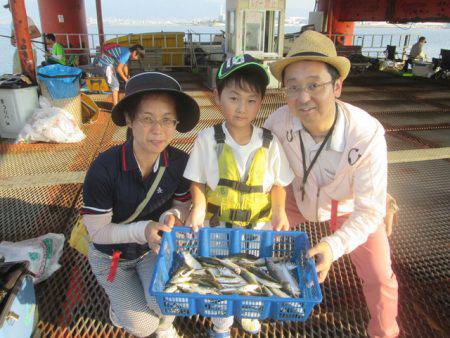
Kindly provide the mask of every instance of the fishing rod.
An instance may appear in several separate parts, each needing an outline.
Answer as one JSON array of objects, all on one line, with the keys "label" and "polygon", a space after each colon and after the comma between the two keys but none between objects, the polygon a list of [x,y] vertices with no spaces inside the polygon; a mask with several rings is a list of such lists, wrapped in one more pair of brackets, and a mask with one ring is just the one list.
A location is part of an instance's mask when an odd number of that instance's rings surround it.
[{"label": "fishing rod", "polygon": [[[46,43],[45,42],[39,41],[31,40],[32,43],[36,43],[46,45]],[[12,39],[13,37],[8,35],[4,35],[0,34],[0,38],[1,37]]]}]

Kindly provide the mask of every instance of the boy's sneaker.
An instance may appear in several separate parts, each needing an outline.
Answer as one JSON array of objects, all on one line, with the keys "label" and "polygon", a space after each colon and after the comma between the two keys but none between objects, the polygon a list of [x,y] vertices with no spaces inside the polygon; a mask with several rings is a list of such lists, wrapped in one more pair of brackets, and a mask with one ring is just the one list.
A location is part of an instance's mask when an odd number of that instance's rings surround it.
[{"label": "boy's sneaker", "polygon": [[155,332],[156,337],[159,338],[178,338],[179,336],[176,330],[172,324],[169,329],[158,331]]},{"label": "boy's sneaker", "polygon": [[113,311],[110,304],[109,309],[109,315],[111,323],[116,327],[121,328],[123,327],[119,324],[119,323],[118,319],[116,315]]},{"label": "boy's sneaker", "polygon": [[259,333],[261,329],[261,325],[259,321],[260,320],[253,319],[243,318],[239,320],[239,321],[242,327],[247,333],[252,334],[257,334]]},{"label": "boy's sneaker", "polygon": [[231,337],[230,332],[230,330],[223,332],[217,332],[212,329],[212,330],[209,331],[209,337],[212,338],[229,338]]}]

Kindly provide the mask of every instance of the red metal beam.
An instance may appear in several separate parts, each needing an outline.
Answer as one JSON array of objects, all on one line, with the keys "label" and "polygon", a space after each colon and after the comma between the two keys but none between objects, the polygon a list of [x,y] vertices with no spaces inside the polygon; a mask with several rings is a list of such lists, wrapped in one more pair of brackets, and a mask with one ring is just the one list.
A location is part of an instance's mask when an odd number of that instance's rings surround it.
[{"label": "red metal beam", "polygon": [[329,0],[328,4],[327,19],[327,28],[328,36],[331,40],[333,32],[333,1]]},{"label": "red metal beam", "polygon": [[394,19],[397,22],[421,22],[425,21],[432,22],[450,22],[450,0],[396,0],[394,3],[395,14]]},{"label": "red metal beam", "polygon": [[103,21],[102,14],[102,9],[101,0],[96,0],[96,4],[97,20],[98,30],[100,47],[103,47],[104,41],[105,40],[104,35]]},{"label": "red metal beam", "polygon": [[450,0],[366,0],[362,1],[358,0],[330,0],[339,5],[333,8],[339,8],[339,12],[333,14],[341,21],[386,21],[394,23],[411,22],[450,22]]},{"label": "red metal beam", "polygon": [[18,54],[21,64],[23,72],[27,76],[34,81],[36,80],[35,66],[33,53],[31,44],[31,40],[28,27],[28,22],[26,10],[24,0],[9,0],[13,20],[14,32]]}]

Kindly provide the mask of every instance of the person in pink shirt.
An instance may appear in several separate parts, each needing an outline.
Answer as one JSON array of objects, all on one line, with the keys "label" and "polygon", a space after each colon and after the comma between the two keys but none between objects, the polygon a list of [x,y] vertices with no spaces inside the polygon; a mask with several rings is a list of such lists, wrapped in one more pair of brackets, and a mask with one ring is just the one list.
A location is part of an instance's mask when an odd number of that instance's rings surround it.
[{"label": "person in pink shirt", "polygon": [[367,330],[370,337],[396,337],[400,332],[397,324],[398,288],[396,277],[391,267],[390,249],[384,219],[386,214],[387,160],[387,149],[383,126],[374,118],[361,109],[339,100],[344,80],[349,73],[350,63],[348,59],[337,56],[333,42],[323,34],[308,30],[299,36],[286,57],[270,65],[271,72],[284,86],[287,104],[271,114],[265,124],[280,140],[295,176],[286,199],[286,211],[291,225],[309,221],[330,221],[332,234],[325,237],[309,251],[309,255],[316,258],[319,281],[324,282],[333,262],[345,254],[349,254],[363,285],[363,290],[371,318]]}]

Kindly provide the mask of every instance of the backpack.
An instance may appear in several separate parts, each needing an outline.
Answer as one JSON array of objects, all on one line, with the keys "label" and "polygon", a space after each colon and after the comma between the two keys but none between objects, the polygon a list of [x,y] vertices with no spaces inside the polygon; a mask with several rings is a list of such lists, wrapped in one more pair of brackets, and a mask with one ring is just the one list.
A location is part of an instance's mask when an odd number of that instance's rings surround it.
[{"label": "backpack", "polygon": [[108,51],[112,49],[117,47],[121,47],[121,45],[117,43],[106,43],[104,44],[103,45],[101,51],[102,54],[107,54],[109,57],[109,55]]}]

